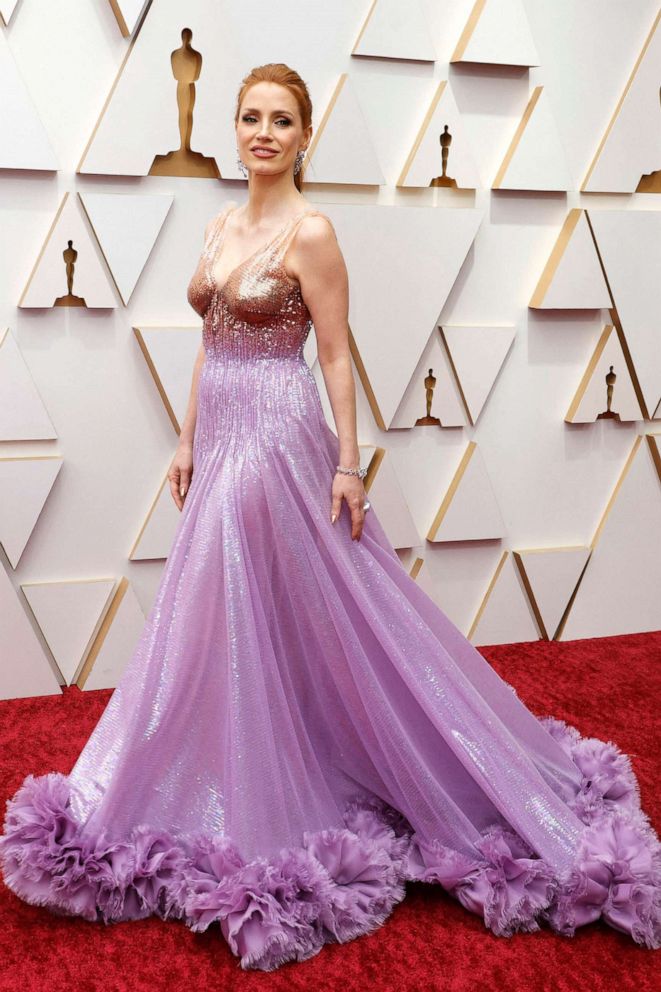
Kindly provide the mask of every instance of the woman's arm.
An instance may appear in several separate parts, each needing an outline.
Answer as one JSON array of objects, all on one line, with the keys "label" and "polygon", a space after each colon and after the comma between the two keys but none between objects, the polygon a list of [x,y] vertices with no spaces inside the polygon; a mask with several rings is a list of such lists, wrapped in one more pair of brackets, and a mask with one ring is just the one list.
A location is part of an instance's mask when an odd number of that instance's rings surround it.
[{"label": "woman's arm", "polygon": [[192,382],[186,414],[180,431],[179,440],[179,445],[192,448],[197,416],[197,394],[199,377],[205,356],[204,344],[201,343],[196,359],[193,371]]},{"label": "woman's arm", "polygon": [[205,354],[203,343],[198,352],[194,367],[191,390],[186,415],[180,431],[179,442],[167,474],[170,485],[171,494],[179,510],[183,510],[184,500],[191,483],[193,471],[193,443],[197,413],[197,401],[198,381]]},{"label": "woman's arm", "polygon": [[[302,295],[314,324],[319,361],[332,409],[338,436],[340,465],[344,468],[357,468],[360,464],[356,422],[356,394],[349,343],[348,314],[349,291],[347,269],[333,229],[323,216],[310,216],[300,226],[288,257],[289,268],[299,281]],[[346,499],[352,518],[352,538],[359,540],[364,520],[365,492],[362,479],[337,472],[333,481],[331,515],[333,521],[339,516],[342,498]]]},{"label": "woman's arm", "polygon": [[[192,447],[197,413],[197,389],[199,377],[205,354],[204,344],[201,342],[196,359],[193,372],[192,383],[186,415],[180,433],[180,443]],[[204,236],[204,245],[206,249],[214,227],[218,220],[218,215],[215,215],[206,225]]]},{"label": "woman's arm", "polygon": [[[200,344],[193,369],[192,382],[186,414],[180,430],[179,443],[167,474],[170,483],[171,495],[181,512],[185,496],[188,491],[192,477],[193,469],[193,446],[197,416],[197,405],[198,383],[201,370],[205,357],[204,342]],[[204,237],[204,247],[206,248],[218,218],[217,214],[206,225]]]}]

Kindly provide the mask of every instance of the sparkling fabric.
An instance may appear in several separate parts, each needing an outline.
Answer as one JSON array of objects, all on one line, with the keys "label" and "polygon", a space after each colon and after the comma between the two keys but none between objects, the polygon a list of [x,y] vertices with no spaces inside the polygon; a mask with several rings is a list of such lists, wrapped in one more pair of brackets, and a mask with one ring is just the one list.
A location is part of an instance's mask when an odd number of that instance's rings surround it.
[{"label": "sparkling fabric", "polygon": [[152,609],[118,687],[69,775],[29,776],[9,804],[0,849],[6,883],[21,897],[59,912],[108,921],[158,914],[178,916],[196,930],[216,922],[243,966],[267,969],[316,953],[327,940],[348,940],[382,924],[411,878],[440,883],[498,934],[537,929],[542,918],[563,934],[600,916],[648,947],[661,947],[661,846],[640,804],[638,787],[626,754],[551,718],[538,719],[404,569],[380,525],[377,506],[367,514],[360,542],[352,541],[348,507],[330,523],[330,488],[339,453],[338,439],[325,420],[315,380],[302,355],[311,322],[300,288],[285,272],[285,254],[310,208],[291,219],[275,237],[217,283],[230,204],[215,219],[188,290],[188,300],[203,320],[204,362],[199,379],[193,477]]}]

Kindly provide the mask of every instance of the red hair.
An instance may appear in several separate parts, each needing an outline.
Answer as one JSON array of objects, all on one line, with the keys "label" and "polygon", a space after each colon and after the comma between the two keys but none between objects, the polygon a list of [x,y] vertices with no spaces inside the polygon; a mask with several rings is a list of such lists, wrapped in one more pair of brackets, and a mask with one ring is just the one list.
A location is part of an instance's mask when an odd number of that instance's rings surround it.
[{"label": "red hair", "polygon": [[[239,109],[246,92],[253,85],[260,82],[272,82],[286,87],[295,97],[301,118],[303,130],[311,124],[312,116],[312,105],[307,85],[295,70],[283,63],[269,63],[253,68],[244,78],[238,94],[235,116],[235,125],[238,121]],[[299,193],[302,189],[303,175],[303,165],[299,171],[294,176],[294,181]]]}]

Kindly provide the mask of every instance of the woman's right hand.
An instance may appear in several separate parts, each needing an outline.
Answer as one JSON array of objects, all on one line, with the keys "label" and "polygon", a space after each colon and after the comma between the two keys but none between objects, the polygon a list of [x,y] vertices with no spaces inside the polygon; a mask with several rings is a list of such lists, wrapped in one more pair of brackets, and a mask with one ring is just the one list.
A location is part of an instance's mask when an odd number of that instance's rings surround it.
[{"label": "woman's right hand", "polygon": [[179,510],[183,509],[185,497],[189,489],[193,472],[193,449],[191,444],[180,443],[177,449],[167,474],[170,484],[172,496]]}]

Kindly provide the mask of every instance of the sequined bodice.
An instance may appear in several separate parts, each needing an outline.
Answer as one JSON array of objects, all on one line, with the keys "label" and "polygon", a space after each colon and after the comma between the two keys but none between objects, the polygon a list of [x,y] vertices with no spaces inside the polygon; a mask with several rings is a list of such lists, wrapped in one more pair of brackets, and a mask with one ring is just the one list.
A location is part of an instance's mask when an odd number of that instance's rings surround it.
[{"label": "sequined bodice", "polygon": [[203,319],[203,340],[207,356],[234,358],[269,357],[300,357],[312,323],[299,286],[285,273],[284,258],[288,247],[304,216],[321,213],[309,208],[292,217],[276,236],[233,269],[220,287],[214,274],[222,248],[227,217],[236,207],[232,203],[224,208],[213,222],[196,270],[190,282],[187,295],[189,303]]}]

